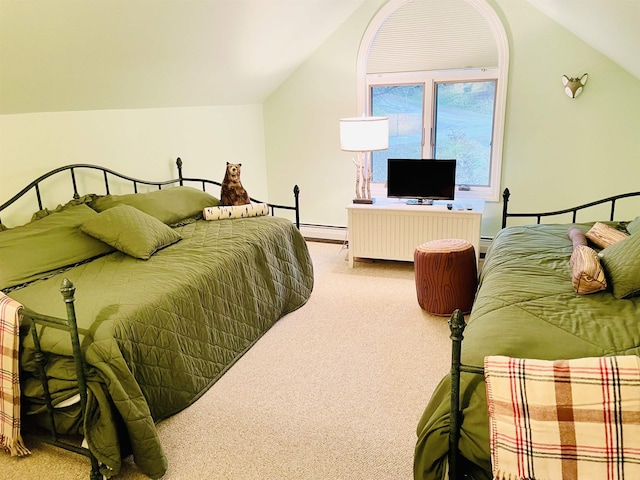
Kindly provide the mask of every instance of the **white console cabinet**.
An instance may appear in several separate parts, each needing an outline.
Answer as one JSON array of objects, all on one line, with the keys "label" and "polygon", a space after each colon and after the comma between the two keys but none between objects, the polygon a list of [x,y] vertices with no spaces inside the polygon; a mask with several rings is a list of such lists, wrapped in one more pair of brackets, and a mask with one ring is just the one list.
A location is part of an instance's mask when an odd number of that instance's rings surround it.
[{"label": "white console cabinet", "polygon": [[[485,201],[474,199],[455,200],[451,202],[437,201],[432,205],[408,205],[405,201],[383,198],[377,200],[372,204],[351,204],[347,205],[348,219],[349,263],[353,267],[355,258],[381,259],[407,261],[413,261],[415,247],[427,241],[446,238],[459,238],[467,241],[474,246],[477,260],[479,255],[481,223]],[[453,203],[451,211],[447,207],[447,203]]]}]

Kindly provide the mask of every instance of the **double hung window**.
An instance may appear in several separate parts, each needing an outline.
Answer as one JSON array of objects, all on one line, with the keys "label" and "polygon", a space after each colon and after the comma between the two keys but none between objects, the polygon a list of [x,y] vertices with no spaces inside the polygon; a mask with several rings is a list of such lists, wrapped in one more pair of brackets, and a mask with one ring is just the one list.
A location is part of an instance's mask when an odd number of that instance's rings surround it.
[{"label": "double hung window", "polygon": [[465,71],[421,72],[404,75],[394,74],[369,75],[370,100],[372,115],[389,117],[389,149],[372,153],[372,162],[374,189],[381,194],[386,180],[387,158],[428,158],[457,160],[456,183],[463,191],[479,191],[489,189],[491,184],[492,148],[497,77],[490,69]]}]

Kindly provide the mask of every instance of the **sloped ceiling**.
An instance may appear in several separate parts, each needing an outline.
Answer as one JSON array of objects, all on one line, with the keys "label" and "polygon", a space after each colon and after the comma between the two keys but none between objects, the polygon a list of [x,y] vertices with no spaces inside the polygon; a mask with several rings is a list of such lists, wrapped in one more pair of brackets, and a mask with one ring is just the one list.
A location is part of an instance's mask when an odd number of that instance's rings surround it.
[{"label": "sloped ceiling", "polygon": [[0,0],[0,114],[76,110],[246,104],[261,103],[362,4],[364,0]]},{"label": "sloped ceiling", "polygon": [[[0,0],[0,114],[78,110],[248,104],[261,103],[325,40],[362,4],[365,0]],[[640,0],[526,0],[640,79],[640,57],[637,53],[640,42]]]},{"label": "sloped ceiling", "polygon": [[613,60],[640,80],[640,56],[638,52],[640,45],[640,0],[528,0],[527,1],[592,47]]}]

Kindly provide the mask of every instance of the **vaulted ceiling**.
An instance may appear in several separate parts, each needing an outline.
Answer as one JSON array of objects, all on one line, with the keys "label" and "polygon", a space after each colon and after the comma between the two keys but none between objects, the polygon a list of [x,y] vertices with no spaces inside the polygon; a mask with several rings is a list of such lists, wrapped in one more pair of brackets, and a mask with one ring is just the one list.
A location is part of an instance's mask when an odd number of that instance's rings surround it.
[{"label": "vaulted ceiling", "polygon": [[[362,0],[0,0],[0,114],[72,110],[244,104],[261,103],[323,42],[362,4]],[[640,79],[640,57],[637,52],[640,41],[640,0],[526,0]]]},{"label": "vaulted ceiling", "polygon": [[636,0],[527,0],[534,6],[567,29],[592,47],[610,58],[640,80],[640,56],[638,52],[640,45],[640,1]]},{"label": "vaulted ceiling", "polygon": [[0,114],[47,111],[243,104],[261,103],[323,42],[362,4],[364,0],[0,0]]}]

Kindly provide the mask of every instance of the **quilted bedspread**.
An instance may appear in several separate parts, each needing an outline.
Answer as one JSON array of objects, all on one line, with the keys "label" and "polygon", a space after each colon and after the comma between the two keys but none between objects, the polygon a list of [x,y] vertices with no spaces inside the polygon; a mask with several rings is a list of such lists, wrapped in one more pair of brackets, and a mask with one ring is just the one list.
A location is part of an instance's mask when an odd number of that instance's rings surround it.
[{"label": "quilted bedspread", "polygon": [[[35,311],[65,318],[66,312],[59,289],[62,278],[69,278],[76,287],[76,311],[83,349],[90,367],[89,410],[83,423],[72,415],[77,405],[60,410],[58,426],[62,429],[83,431],[92,451],[108,468],[103,472],[110,476],[119,472],[121,459],[130,446],[136,463],[148,476],[160,478],[168,466],[155,427],[155,423],[187,407],[201,395],[281,317],[303,305],[310,296],[313,286],[313,267],[304,239],[292,223],[284,218],[264,217],[209,222],[201,220],[176,228],[184,239],[143,261],[115,252],[11,293],[12,297]],[[61,402],[78,393],[69,356],[71,349],[67,333],[49,329],[42,333],[42,348],[51,353],[47,372],[52,378],[55,402]],[[22,369],[33,370],[33,353],[29,336],[23,340]],[[41,411],[38,386],[30,382],[24,392],[31,397],[31,412]]]},{"label": "quilted bedspread", "polygon": [[[618,301],[609,290],[583,296],[574,293],[569,262],[572,251],[572,243],[567,234],[570,225],[531,225],[505,228],[498,233],[488,251],[482,270],[479,289],[462,343],[462,363],[483,367],[484,356],[493,355],[549,360],[611,355],[640,355],[640,297]],[[471,478],[491,478],[488,419],[484,378],[480,375],[463,373],[461,380],[461,407],[463,418],[459,447],[465,462],[465,469]],[[450,379],[446,376],[437,387],[418,425],[418,440],[415,452],[414,479],[445,479],[448,446],[450,395]],[[591,225],[578,225],[585,233]]]}]

